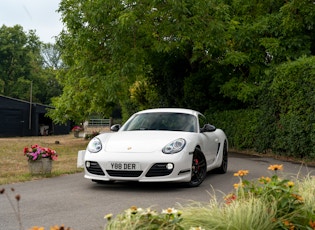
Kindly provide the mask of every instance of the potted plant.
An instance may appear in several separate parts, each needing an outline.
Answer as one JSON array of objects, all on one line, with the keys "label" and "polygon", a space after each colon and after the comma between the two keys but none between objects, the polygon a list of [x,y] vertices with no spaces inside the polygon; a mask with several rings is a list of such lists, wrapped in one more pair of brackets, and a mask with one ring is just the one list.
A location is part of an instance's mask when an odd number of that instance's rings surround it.
[{"label": "potted plant", "polygon": [[84,131],[84,128],[80,126],[74,126],[72,129],[73,134],[74,132],[74,137],[79,137],[79,133],[82,131]]},{"label": "potted plant", "polygon": [[31,174],[38,174],[42,173],[46,174],[47,173],[51,173],[52,167],[52,162],[53,160],[57,160],[58,156],[56,152],[56,151],[46,147],[42,147],[36,144],[29,147],[25,147],[23,153],[24,151],[24,156],[26,156],[27,157],[29,169]]}]

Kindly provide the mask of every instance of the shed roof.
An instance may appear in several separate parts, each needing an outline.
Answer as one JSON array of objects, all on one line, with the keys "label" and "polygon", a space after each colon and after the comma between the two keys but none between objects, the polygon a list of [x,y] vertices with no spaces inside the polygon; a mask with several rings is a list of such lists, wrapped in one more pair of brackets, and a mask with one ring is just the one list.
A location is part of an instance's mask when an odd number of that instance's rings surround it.
[{"label": "shed roof", "polygon": [[[21,103],[25,103],[30,104],[30,101],[28,101],[20,99],[14,98],[8,96],[0,95],[0,98],[3,98],[9,100],[15,101]],[[32,102],[32,105],[35,106],[41,106],[49,108],[54,109],[54,107],[49,105],[44,105],[44,104]]]}]

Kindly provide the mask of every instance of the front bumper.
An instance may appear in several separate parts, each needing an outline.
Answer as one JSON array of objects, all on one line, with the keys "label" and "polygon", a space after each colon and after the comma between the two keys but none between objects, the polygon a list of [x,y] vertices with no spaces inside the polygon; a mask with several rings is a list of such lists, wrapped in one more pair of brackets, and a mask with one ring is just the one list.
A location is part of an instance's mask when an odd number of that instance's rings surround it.
[{"label": "front bumper", "polygon": [[[93,154],[85,151],[85,155],[82,161],[84,165],[85,173],[84,177],[88,179],[102,181],[128,181],[151,182],[189,182],[191,179],[191,169],[192,155],[188,152],[182,152],[174,154],[152,153],[141,154],[137,153],[106,153],[106,159],[103,154]],[[123,167],[119,170],[110,169],[108,166],[111,162],[124,162],[124,164],[131,164],[135,162],[141,166],[135,170],[123,169]]]}]

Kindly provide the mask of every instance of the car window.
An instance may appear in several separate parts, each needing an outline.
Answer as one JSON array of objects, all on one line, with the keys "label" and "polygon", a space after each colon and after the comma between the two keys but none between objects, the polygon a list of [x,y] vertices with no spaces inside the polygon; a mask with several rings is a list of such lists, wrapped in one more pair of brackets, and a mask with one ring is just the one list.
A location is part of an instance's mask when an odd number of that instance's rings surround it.
[{"label": "car window", "polygon": [[204,115],[200,114],[199,115],[198,117],[199,121],[199,129],[203,128],[205,124],[207,124],[208,123],[206,117]]},{"label": "car window", "polygon": [[145,113],[136,115],[133,119],[128,122],[123,129],[124,131],[141,130],[158,130],[179,131],[192,132],[196,132],[197,128],[197,121],[195,116],[188,114],[180,113],[176,113],[161,112],[157,113]]}]

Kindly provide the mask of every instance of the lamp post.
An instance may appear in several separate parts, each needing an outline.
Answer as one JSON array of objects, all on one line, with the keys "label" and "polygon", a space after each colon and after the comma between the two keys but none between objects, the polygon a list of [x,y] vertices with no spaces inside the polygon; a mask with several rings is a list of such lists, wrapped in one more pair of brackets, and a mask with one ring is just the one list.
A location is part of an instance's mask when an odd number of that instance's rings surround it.
[{"label": "lamp post", "polygon": [[29,115],[29,130],[31,130],[32,126],[32,82],[31,80],[30,91],[30,100]]}]

